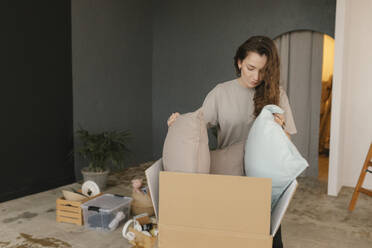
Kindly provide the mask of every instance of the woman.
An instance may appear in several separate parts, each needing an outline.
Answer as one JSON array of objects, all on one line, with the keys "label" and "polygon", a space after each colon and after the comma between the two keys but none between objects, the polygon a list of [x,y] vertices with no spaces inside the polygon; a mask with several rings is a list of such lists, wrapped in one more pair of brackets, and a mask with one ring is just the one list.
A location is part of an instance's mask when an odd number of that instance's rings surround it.
[{"label": "woman", "polygon": [[[230,81],[219,84],[208,94],[203,103],[203,108],[204,118],[209,127],[215,126],[217,129],[217,143],[219,149],[224,148],[238,142],[246,140],[250,129],[253,122],[265,105],[272,104],[278,105],[285,111],[284,115],[275,114],[275,119],[283,128],[288,136],[297,132],[286,92],[279,86],[280,74],[280,64],[277,49],[274,43],[270,38],[263,36],[254,36],[243,43],[238,49],[234,58],[234,64],[236,72],[238,78]],[[281,229],[280,227],[274,238],[273,247],[278,248],[283,247],[281,236]],[[180,114],[174,113],[168,118],[168,127],[172,124]]]}]

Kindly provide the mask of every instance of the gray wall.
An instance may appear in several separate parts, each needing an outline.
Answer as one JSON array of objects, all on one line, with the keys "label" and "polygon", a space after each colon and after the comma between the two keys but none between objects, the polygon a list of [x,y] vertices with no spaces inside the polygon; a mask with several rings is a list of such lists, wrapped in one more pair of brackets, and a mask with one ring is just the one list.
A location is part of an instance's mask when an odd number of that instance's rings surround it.
[{"label": "gray wall", "polygon": [[[152,46],[152,21],[151,0],[72,0],[72,52],[73,74],[73,123],[75,131],[80,126],[94,132],[98,131],[118,129],[131,129],[134,139],[130,145],[133,155],[129,164],[147,161],[152,158],[152,133],[151,68]],[[80,170],[85,163],[75,158],[75,175],[80,178]]]},{"label": "gray wall", "polygon": [[289,31],[308,29],[325,33],[333,37],[335,18],[335,0],[253,0],[237,0],[225,1],[205,0],[201,1],[193,0],[185,1],[163,0],[154,0],[153,49],[152,80],[153,148],[154,158],[160,158],[165,135],[167,130],[166,121],[171,112],[190,112],[200,107],[207,93],[218,83],[234,78],[233,57],[238,46],[252,35],[266,35],[273,38]]}]

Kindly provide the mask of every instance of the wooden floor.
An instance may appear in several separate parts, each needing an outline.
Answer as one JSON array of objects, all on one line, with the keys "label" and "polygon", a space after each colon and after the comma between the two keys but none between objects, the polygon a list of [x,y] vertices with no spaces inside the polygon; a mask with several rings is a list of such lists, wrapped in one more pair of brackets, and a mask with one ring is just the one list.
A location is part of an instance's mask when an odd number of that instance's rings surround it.
[{"label": "wooden floor", "polygon": [[325,155],[320,154],[319,156],[318,167],[318,177],[319,181],[326,182],[328,182],[328,175],[329,161],[329,157]]}]

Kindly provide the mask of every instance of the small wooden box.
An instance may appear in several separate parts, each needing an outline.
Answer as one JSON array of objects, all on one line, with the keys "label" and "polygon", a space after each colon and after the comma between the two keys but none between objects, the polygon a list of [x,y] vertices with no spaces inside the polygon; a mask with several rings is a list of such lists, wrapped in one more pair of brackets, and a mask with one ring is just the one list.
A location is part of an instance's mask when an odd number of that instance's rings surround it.
[{"label": "small wooden box", "polygon": [[81,204],[82,204],[103,194],[101,192],[101,194],[85,199],[87,200],[79,201],[73,201],[65,200],[64,197],[61,197],[56,200],[56,221],[58,222],[71,223],[76,224],[81,226],[84,224],[83,221],[83,212],[81,208]]}]

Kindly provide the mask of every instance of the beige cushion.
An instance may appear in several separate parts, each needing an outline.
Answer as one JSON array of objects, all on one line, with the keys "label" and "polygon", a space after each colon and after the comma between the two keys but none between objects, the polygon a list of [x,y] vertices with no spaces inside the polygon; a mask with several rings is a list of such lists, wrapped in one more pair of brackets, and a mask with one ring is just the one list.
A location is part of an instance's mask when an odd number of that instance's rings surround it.
[{"label": "beige cushion", "polygon": [[234,175],[239,176],[244,176],[244,154],[245,142],[241,142],[234,144],[223,149],[214,150],[210,152],[211,160],[211,164],[210,173],[213,174]]},{"label": "beige cushion", "polygon": [[163,165],[165,171],[169,171],[191,173],[209,173],[210,169],[210,154],[208,144],[208,139],[206,123],[204,122],[202,110],[200,109],[192,113],[180,115],[172,125],[168,129],[168,133],[166,137],[163,149]]}]

